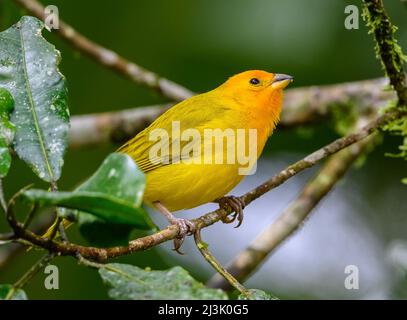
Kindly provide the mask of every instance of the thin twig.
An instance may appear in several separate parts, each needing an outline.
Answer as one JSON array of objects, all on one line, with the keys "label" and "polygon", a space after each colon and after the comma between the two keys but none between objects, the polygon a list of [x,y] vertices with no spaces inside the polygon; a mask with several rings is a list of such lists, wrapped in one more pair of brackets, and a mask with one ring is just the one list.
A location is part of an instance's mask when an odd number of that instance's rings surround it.
[{"label": "thin twig", "polygon": [[[50,240],[53,240],[58,233],[60,237],[63,242],[68,242],[67,233],[66,235],[65,228],[63,223],[63,219],[60,213],[60,208],[56,207],[55,206],[55,211],[54,211],[56,219],[55,223],[50,235]],[[58,187],[56,182],[51,183],[51,188],[50,192],[56,192],[58,191]]]},{"label": "thin twig", "polygon": [[59,230],[59,228],[62,222],[62,218],[58,216],[56,216],[56,220],[52,227],[51,234],[50,232],[49,239],[52,240],[56,237],[56,236]]},{"label": "thin twig", "polygon": [[207,247],[209,246],[206,243],[202,241],[201,234],[201,230],[197,229],[194,234],[195,243],[198,249],[207,262],[226,280],[229,285],[233,287],[237,290],[248,299],[253,299],[253,297],[249,290],[248,290],[228,272],[210,252]]},{"label": "thin twig", "polygon": [[55,257],[56,253],[49,253],[45,255],[32,266],[18,281],[16,281],[8,293],[5,299],[6,300],[11,300],[17,290],[21,289],[45,266]]},{"label": "thin twig", "polygon": [[64,222],[63,224],[64,219],[63,218],[59,224],[58,228],[59,234],[60,237],[63,242],[68,242],[69,240],[66,232]]},{"label": "thin twig", "polygon": [[[64,21],[60,20],[59,27],[56,31],[61,37],[74,47],[95,60],[104,66],[109,68],[126,77],[134,82],[154,89],[164,96],[176,101],[181,101],[193,95],[191,91],[180,85],[143,68],[135,63],[129,61],[113,51],[102,46],[85,37]],[[35,0],[15,0],[15,1],[33,15],[42,20],[45,20],[45,13],[44,6],[39,2]]]},{"label": "thin twig", "polygon": [[38,208],[38,206],[39,205],[35,204],[30,208],[30,210],[27,215],[26,218],[23,223],[23,227],[24,229],[28,228],[34,218],[36,212]]},{"label": "thin twig", "polygon": [[6,233],[0,233],[0,241],[6,241],[10,240],[14,238],[14,233],[10,232]]},{"label": "thin twig", "polygon": [[[9,233],[11,239],[18,243],[13,243],[5,245],[0,247],[0,270],[4,269],[8,265],[9,265],[11,261],[21,253],[26,252],[26,247],[32,244],[26,241],[21,242],[21,240],[14,240],[14,233]],[[35,234],[43,234],[53,222],[52,218],[49,214],[45,214],[40,216],[40,217],[35,223],[32,230]]]},{"label": "thin twig", "polygon": [[[238,281],[244,282],[268,257],[281,243],[294,233],[317,205],[332,189],[361,154],[372,145],[375,139],[374,133],[367,138],[341,151],[329,158],[320,171],[316,174],[315,178],[310,180],[296,200],[293,201],[288,208],[245,249],[241,252],[228,264],[227,269]],[[231,285],[218,275],[214,275],[207,283],[208,287],[229,289]]]},{"label": "thin twig", "polygon": [[3,181],[0,177],[0,204],[5,214],[7,211],[7,203],[5,199],[3,187]]},{"label": "thin twig", "polygon": [[[145,250],[175,238],[179,233],[179,227],[176,225],[172,225],[151,235],[130,241],[128,246],[123,246],[108,248],[103,248],[87,247],[71,243],[63,243],[55,241],[50,241],[39,236],[28,230],[22,230],[21,225],[16,221],[10,220],[10,225],[15,229],[18,236],[38,246],[53,252],[57,252],[62,255],[70,255],[75,257],[78,253],[82,256],[87,259],[103,261],[107,259],[129,254],[138,251]],[[392,110],[370,122],[357,132],[336,140],[295,163],[285,169],[262,184],[240,197],[246,205],[273,189],[277,187],[293,176],[306,169],[316,164],[323,159],[359,141],[363,140],[382,126],[395,119],[406,115],[405,111]],[[199,228],[205,228],[221,220],[224,216],[232,213],[231,210],[217,209],[191,221]]]},{"label": "thin twig", "polygon": [[105,265],[86,259],[79,254],[76,256],[79,264],[82,265],[92,268],[98,269],[106,267],[105,266]]},{"label": "thin twig", "polygon": [[[57,252],[50,252],[39,260],[13,285],[11,289],[6,296],[6,300],[12,299],[13,295],[27,283],[46,265],[57,255]],[[21,190],[11,198],[6,214],[8,222],[13,229],[17,237],[21,231],[25,231],[33,216],[36,210],[36,206],[33,207],[30,212],[24,223],[22,224],[17,221],[13,211],[16,199],[21,195],[22,191]],[[57,183],[53,180],[50,187],[50,192],[54,192],[58,190]],[[58,218],[55,230],[56,229],[57,231],[62,220],[59,216]],[[52,234],[50,241],[54,238],[55,234]],[[56,207],[56,212],[58,210]],[[63,224],[62,229],[63,231]]]}]

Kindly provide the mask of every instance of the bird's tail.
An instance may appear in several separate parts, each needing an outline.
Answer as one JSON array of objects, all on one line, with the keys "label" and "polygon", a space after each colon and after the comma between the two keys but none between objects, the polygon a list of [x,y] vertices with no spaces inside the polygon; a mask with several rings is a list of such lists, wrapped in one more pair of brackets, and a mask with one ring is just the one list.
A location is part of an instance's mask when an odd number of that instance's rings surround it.
[{"label": "bird's tail", "polygon": [[[55,231],[55,237],[56,239],[59,235],[59,231],[54,229],[58,227],[57,226],[58,219],[56,218],[54,222],[46,231],[41,237],[41,238],[45,239],[49,239],[52,237],[50,236],[54,234]],[[63,218],[62,223],[65,229],[69,228],[73,223],[73,222],[65,218]],[[31,250],[34,247],[30,246],[27,248],[27,252]]]},{"label": "bird's tail", "polygon": [[[46,238],[50,239],[51,235],[55,233],[56,237],[60,236],[59,235],[59,232],[56,230],[55,232],[55,228],[57,228],[57,224],[58,220],[57,218],[54,222],[47,230],[42,236],[42,238]],[[65,218],[63,218],[62,223],[65,229],[69,228],[73,223],[73,222]]]}]

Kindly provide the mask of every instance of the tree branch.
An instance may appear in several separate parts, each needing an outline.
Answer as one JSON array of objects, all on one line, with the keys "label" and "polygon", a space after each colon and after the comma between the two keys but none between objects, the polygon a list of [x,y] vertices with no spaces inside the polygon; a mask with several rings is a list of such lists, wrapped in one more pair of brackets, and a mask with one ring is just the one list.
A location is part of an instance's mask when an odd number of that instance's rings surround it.
[{"label": "tree branch", "polygon": [[[143,68],[135,63],[131,62],[112,51],[94,42],[82,35],[72,27],[60,19],[59,27],[56,31],[60,36],[75,48],[92,58],[104,66],[109,68],[124,76],[134,82],[154,89],[164,96],[176,101],[180,101],[189,97],[194,93],[184,87]],[[45,15],[44,6],[39,2],[35,0],[14,0],[31,14],[44,21]]]},{"label": "tree branch", "polygon": [[[38,246],[53,252],[57,252],[62,255],[70,255],[76,257],[80,254],[84,259],[99,260],[103,260],[129,254],[136,251],[145,250],[162,243],[174,239],[179,233],[179,229],[177,225],[172,225],[151,235],[130,241],[128,246],[123,246],[108,248],[103,248],[87,247],[70,243],[63,243],[42,238],[30,231],[22,228],[22,224],[15,220],[13,215],[9,213],[9,222],[18,237],[28,241],[34,245]],[[267,181],[240,197],[246,205],[273,189],[277,187],[290,178],[302,171],[316,164],[323,159],[367,137],[382,126],[395,119],[406,115],[406,111],[392,110],[370,122],[361,129],[354,133],[334,141],[288,167]],[[231,210],[218,209],[192,220],[198,228],[205,228],[219,221],[224,216],[232,213]]]},{"label": "tree branch", "polygon": [[0,205],[5,214],[7,211],[7,205],[4,194],[3,185],[3,181],[0,177]]},{"label": "tree branch", "polygon": [[394,36],[394,34],[397,29],[391,22],[384,8],[382,0],[364,0],[367,9],[365,15],[367,19],[367,24],[374,36],[376,41],[376,49],[377,53],[380,57],[385,70],[390,80],[390,82],[397,94],[399,101],[399,105],[403,106],[407,106],[407,94],[406,75],[403,69],[403,65],[406,59]]},{"label": "tree branch", "polygon": [[[15,257],[26,250],[25,246],[24,246],[19,243],[12,243],[0,246],[0,270],[6,267],[12,260]],[[55,216],[48,214],[41,215],[32,228],[33,232],[36,234],[43,234],[53,222]],[[8,239],[16,238],[13,232],[8,234]],[[24,228],[26,227],[24,222],[23,227]]]},{"label": "tree branch", "polygon": [[293,176],[306,169],[313,166],[321,160],[339,151],[352,144],[362,140],[384,125],[407,114],[407,111],[394,111],[388,112],[372,121],[356,132],[336,140],[312,153],[303,159],[293,164],[282,171],[278,174],[244,195],[242,198],[246,203],[253,201],[265,193],[278,186]]},{"label": "tree branch", "polygon": [[207,247],[209,246],[206,243],[202,241],[201,235],[201,231],[199,228],[194,234],[195,243],[198,249],[207,262],[214,268],[226,283],[230,286],[232,286],[248,299],[253,299],[253,297],[249,290],[248,290],[231,275],[217,260],[210,252]]},{"label": "tree branch", "polygon": [[15,282],[5,298],[5,300],[11,300],[17,290],[21,289],[45,266],[55,257],[56,253],[48,253],[35,263],[19,280]]},{"label": "tree branch", "polygon": [[74,116],[71,119],[71,127],[69,133],[69,148],[86,148],[92,146],[108,143],[113,143],[124,142],[146,127],[172,105],[159,105],[140,107],[115,112],[111,112]]},{"label": "tree branch", "polygon": [[[296,231],[299,227],[323,198],[327,195],[360,155],[373,143],[375,136],[374,134],[365,139],[360,141],[332,156],[324,165],[314,178],[310,180],[296,200],[292,202],[290,206],[246,248],[241,252],[228,264],[227,269],[238,281],[244,282],[268,257],[280,244]],[[215,274],[207,283],[208,287],[230,289],[230,284],[223,279],[219,274]]]},{"label": "tree branch", "polygon": [[[339,84],[289,89],[285,94],[284,105],[279,128],[289,128],[294,126],[311,124],[329,117],[332,113],[333,108],[340,106],[357,106],[357,110],[361,115],[368,116],[372,114],[376,114],[378,109],[396,97],[393,91],[385,91],[388,80],[384,78]],[[76,116],[71,118],[71,129],[69,135],[70,148],[85,148],[105,143],[124,142],[143,129],[169,108],[172,104],[142,107],[114,112]]]}]

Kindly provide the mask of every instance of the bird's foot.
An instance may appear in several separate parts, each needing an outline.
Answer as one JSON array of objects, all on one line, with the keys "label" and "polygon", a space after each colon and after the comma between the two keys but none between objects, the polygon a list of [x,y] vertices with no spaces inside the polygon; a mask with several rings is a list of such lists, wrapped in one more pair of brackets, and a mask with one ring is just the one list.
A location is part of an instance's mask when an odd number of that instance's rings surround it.
[{"label": "bird's foot", "polygon": [[227,215],[222,218],[222,222],[225,223],[233,223],[237,219],[238,223],[235,228],[237,228],[242,224],[244,216],[243,211],[245,204],[243,200],[239,197],[233,196],[226,196],[215,200],[219,205],[221,209],[229,210],[227,209],[231,208],[234,212],[231,218],[230,219]]},{"label": "bird's foot", "polygon": [[186,219],[180,218],[176,218],[159,200],[153,203],[156,208],[163,214],[172,225],[177,225],[179,229],[179,232],[177,236],[174,240],[174,250],[180,254],[184,254],[178,249],[180,249],[187,235],[191,235],[195,232],[196,228],[195,224],[191,221]]},{"label": "bird's foot", "polygon": [[180,254],[184,254],[180,249],[187,235],[191,235],[195,232],[196,228],[195,224],[191,221],[187,219],[180,218],[176,218],[173,216],[170,220],[169,218],[170,223],[174,225],[177,225],[179,229],[179,233],[177,237],[174,240],[174,246],[173,250]]}]

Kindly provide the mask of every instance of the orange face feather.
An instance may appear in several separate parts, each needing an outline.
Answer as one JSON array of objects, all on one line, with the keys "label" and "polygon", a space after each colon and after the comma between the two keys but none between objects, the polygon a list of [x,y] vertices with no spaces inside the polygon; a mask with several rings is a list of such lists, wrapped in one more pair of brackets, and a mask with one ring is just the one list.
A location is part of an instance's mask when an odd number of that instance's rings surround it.
[{"label": "orange face feather", "polygon": [[[221,99],[233,100],[230,104],[237,109],[241,109],[246,118],[244,120],[249,127],[257,129],[263,138],[267,139],[278,122],[281,111],[283,95],[283,89],[293,81],[293,77],[283,74],[278,74],[270,73],[260,70],[250,70],[238,74],[231,77],[223,84],[215,90]],[[261,145],[263,141],[259,141]]]}]

